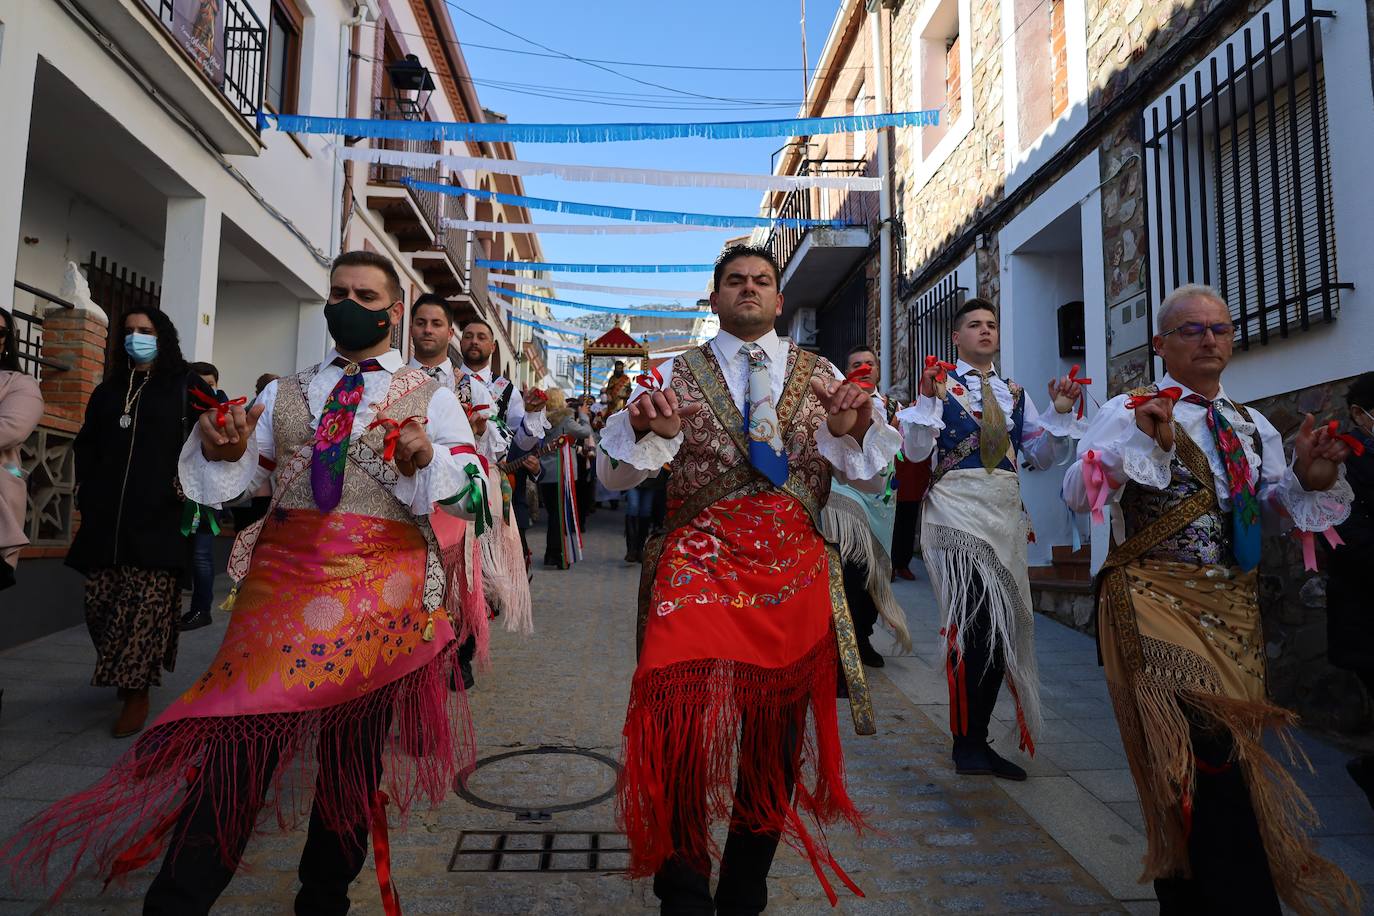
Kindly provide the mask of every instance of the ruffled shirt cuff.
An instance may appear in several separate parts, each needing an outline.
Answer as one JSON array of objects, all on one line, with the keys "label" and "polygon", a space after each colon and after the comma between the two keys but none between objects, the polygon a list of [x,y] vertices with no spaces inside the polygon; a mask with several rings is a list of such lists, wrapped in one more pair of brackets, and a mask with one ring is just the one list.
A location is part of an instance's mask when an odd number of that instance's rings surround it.
[{"label": "ruffled shirt cuff", "polygon": [[214,508],[220,508],[222,504],[238,497],[248,489],[258,465],[259,452],[256,437],[249,436],[246,452],[237,462],[211,461],[203,457],[201,432],[196,426],[186,441],[180,454],[178,472],[182,490],[187,499]]},{"label": "ruffled shirt cuff", "polygon": [[508,450],[510,442],[498,423],[488,421],[485,433],[477,442],[476,446],[478,453],[493,463],[502,459]]},{"label": "ruffled shirt cuff", "polygon": [[[398,501],[407,506],[412,514],[417,516],[428,515],[435,504],[451,499],[467,485],[469,481],[464,469],[470,464],[477,464],[476,459],[466,460],[453,455],[445,449],[436,446],[433,459],[426,467],[418,469],[412,477],[401,475],[393,488],[393,494]],[[468,519],[471,514],[461,510],[461,505],[444,505],[445,512]]]},{"label": "ruffled shirt cuff", "polygon": [[666,463],[671,461],[682,444],[684,437],[682,432],[671,438],[665,438],[651,432],[637,440],[627,412],[621,411],[609,417],[602,432],[600,447],[610,458],[644,471],[656,472]]},{"label": "ruffled shirt cuff", "polygon": [[1146,435],[1139,427],[1132,423],[1127,431],[1114,445],[1114,449],[1121,455],[1123,472],[1132,480],[1156,490],[1163,490],[1170,484],[1172,477],[1171,463],[1174,456],[1173,450],[1165,452],[1154,439]]},{"label": "ruffled shirt cuff", "polygon": [[1059,438],[1081,439],[1086,432],[1088,425],[1085,419],[1079,419],[1075,410],[1061,413],[1052,407],[1038,416],[1038,422],[1041,428],[1046,434]]},{"label": "ruffled shirt cuff", "polygon": [[914,403],[900,411],[895,416],[899,421],[913,425],[925,427],[935,430],[943,430],[945,426],[943,419],[943,405],[941,401],[929,396],[920,395]]},{"label": "ruffled shirt cuff", "polygon": [[902,445],[902,435],[887,424],[875,419],[866,431],[863,444],[859,444],[852,435],[834,436],[824,422],[819,426],[816,433],[816,443],[818,452],[831,463],[845,480],[856,482],[870,480],[881,475],[889,467]]},{"label": "ruffled shirt cuff", "polygon": [[537,438],[543,438],[552,427],[548,419],[544,407],[538,410],[527,412],[523,421],[523,425],[529,434]]},{"label": "ruffled shirt cuff", "polygon": [[1337,479],[1329,489],[1322,491],[1309,491],[1304,488],[1290,465],[1286,470],[1277,488],[1277,497],[1281,506],[1292,520],[1294,526],[1302,531],[1321,532],[1346,521],[1350,514],[1354,498],[1353,490],[1347,480],[1344,466],[1339,468]]}]

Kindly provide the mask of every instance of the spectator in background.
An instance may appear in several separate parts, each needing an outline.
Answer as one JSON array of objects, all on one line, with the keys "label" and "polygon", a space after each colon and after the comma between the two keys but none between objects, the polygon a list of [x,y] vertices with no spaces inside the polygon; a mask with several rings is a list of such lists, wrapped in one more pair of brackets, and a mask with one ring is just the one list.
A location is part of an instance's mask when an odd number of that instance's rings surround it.
[{"label": "spectator in background", "polygon": [[8,310],[0,308],[0,591],[13,585],[20,551],[28,542],[25,532],[26,488],[20,462],[19,450],[41,420],[44,408],[43,400],[37,381],[31,376],[21,371],[18,360],[15,320]]},{"label": "spectator in background", "polygon": [[[190,610],[178,620],[178,629],[183,632],[195,630],[207,626],[212,622],[211,611],[215,573],[214,550],[214,531],[209,523],[208,514],[201,517],[199,523],[189,535],[192,545],[192,592]],[[217,367],[208,362],[192,362],[189,367],[191,372],[200,377],[221,403],[227,401],[227,396],[219,387],[219,373]]]},{"label": "spectator in background", "polygon": [[190,550],[182,531],[183,498],[178,485],[178,458],[200,408],[191,390],[212,396],[211,388],[184,361],[175,327],[163,311],[139,305],[127,311],[118,330],[123,356],[115,358],[105,379],[93,392],[75,444],[77,504],[83,519],[65,562],[87,576],[85,602],[87,626],[98,654],[91,685],[117,688],[124,705],[113,728],[114,737],[127,737],[143,729],[149,707],[149,688],[160,684],[161,669],[174,669],[177,650],[177,613]]},{"label": "spectator in background", "polygon": [[[1368,591],[1369,571],[1374,565],[1374,371],[1357,377],[1346,392],[1351,432],[1364,447],[1363,455],[1352,454],[1345,463],[1346,479],[1355,494],[1350,517],[1337,528],[1343,545],[1335,548],[1331,557],[1327,595],[1328,658],[1332,664],[1355,673],[1370,695],[1374,697],[1374,619],[1371,615]],[[1374,806],[1374,756],[1366,755],[1348,761],[1347,770]]]},{"label": "spectator in background", "polygon": [[[568,569],[580,554],[579,531],[576,517],[568,517],[567,509],[572,509],[576,501],[576,491],[568,492],[567,484],[576,484],[576,442],[591,435],[587,409],[577,400],[570,404],[561,390],[553,388],[547,392],[547,418],[551,426],[544,439],[545,448],[565,436],[574,443],[568,447],[554,449],[541,456],[542,474],[540,481],[541,504],[548,515],[546,546],[544,561],[546,567]],[[563,473],[565,462],[571,462],[572,466],[566,478]]]}]

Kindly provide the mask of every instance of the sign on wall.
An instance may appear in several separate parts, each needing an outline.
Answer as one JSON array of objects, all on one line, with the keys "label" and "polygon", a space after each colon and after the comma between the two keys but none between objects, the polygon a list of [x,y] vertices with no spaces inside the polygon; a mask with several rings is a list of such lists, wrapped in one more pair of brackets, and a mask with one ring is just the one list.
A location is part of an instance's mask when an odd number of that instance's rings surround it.
[{"label": "sign on wall", "polygon": [[217,87],[222,84],[224,73],[224,0],[172,0],[172,19],[170,26],[174,38],[187,52],[203,72]]}]

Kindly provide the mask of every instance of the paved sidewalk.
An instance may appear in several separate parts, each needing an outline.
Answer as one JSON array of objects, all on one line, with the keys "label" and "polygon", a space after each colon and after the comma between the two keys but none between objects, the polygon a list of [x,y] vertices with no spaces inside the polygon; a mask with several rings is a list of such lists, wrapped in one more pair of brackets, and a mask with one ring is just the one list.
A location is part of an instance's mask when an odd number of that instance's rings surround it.
[{"label": "paved sidewalk", "polygon": [[[1147,889],[1135,884],[1141,845],[1130,787],[1090,639],[1041,618],[1037,624],[1049,732],[1025,785],[955,778],[949,762],[944,679],[935,650],[938,626],[928,587],[921,582],[898,584],[919,651],[870,673],[880,730],[873,738],[845,737],[852,792],[875,828],[859,838],[837,827],[829,837],[837,859],[869,896],[860,901],[841,889],[837,913],[1016,912],[1150,912]],[[467,797],[451,796],[438,811],[414,815],[407,829],[392,828],[393,863],[405,913],[620,914],[657,910],[648,882],[630,882],[614,871],[625,863],[608,793],[613,788],[620,729],[633,665],[633,598],[638,568],[621,563],[620,515],[602,510],[592,517],[585,561],[569,571],[535,570],[536,634],[526,638],[499,632],[493,638],[494,671],[480,673],[471,698],[482,763],[467,784]],[[129,745],[107,736],[118,705],[111,692],[87,687],[92,654],[84,631],[78,627],[0,654],[0,683],[6,690],[0,729],[0,838],[46,803],[88,784]],[[1309,741],[1319,771],[1309,783],[1330,823],[1322,847],[1364,882],[1374,873],[1374,816],[1342,772],[1343,755]],[[257,838],[215,913],[290,913],[302,834]],[[784,846],[772,871],[770,914],[831,912],[806,861]],[[147,870],[102,896],[88,877],[52,912],[134,914],[151,875]],[[197,676],[217,648],[227,617],[217,613],[215,626],[184,636],[178,669],[153,696],[159,709]],[[353,888],[354,912],[368,916],[382,912],[370,866]],[[0,883],[0,915],[43,912],[40,900],[18,898]]]}]

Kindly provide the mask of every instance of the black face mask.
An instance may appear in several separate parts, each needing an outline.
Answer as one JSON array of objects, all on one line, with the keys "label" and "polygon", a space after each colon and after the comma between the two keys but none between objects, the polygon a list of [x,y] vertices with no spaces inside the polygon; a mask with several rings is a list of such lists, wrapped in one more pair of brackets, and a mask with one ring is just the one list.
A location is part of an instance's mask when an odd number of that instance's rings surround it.
[{"label": "black face mask", "polygon": [[352,299],[344,299],[325,306],[324,313],[329,331],[339,348],[354,352],[369,349],[388,335],[391,325],[389,310],[374,311],[366,308]]}]

